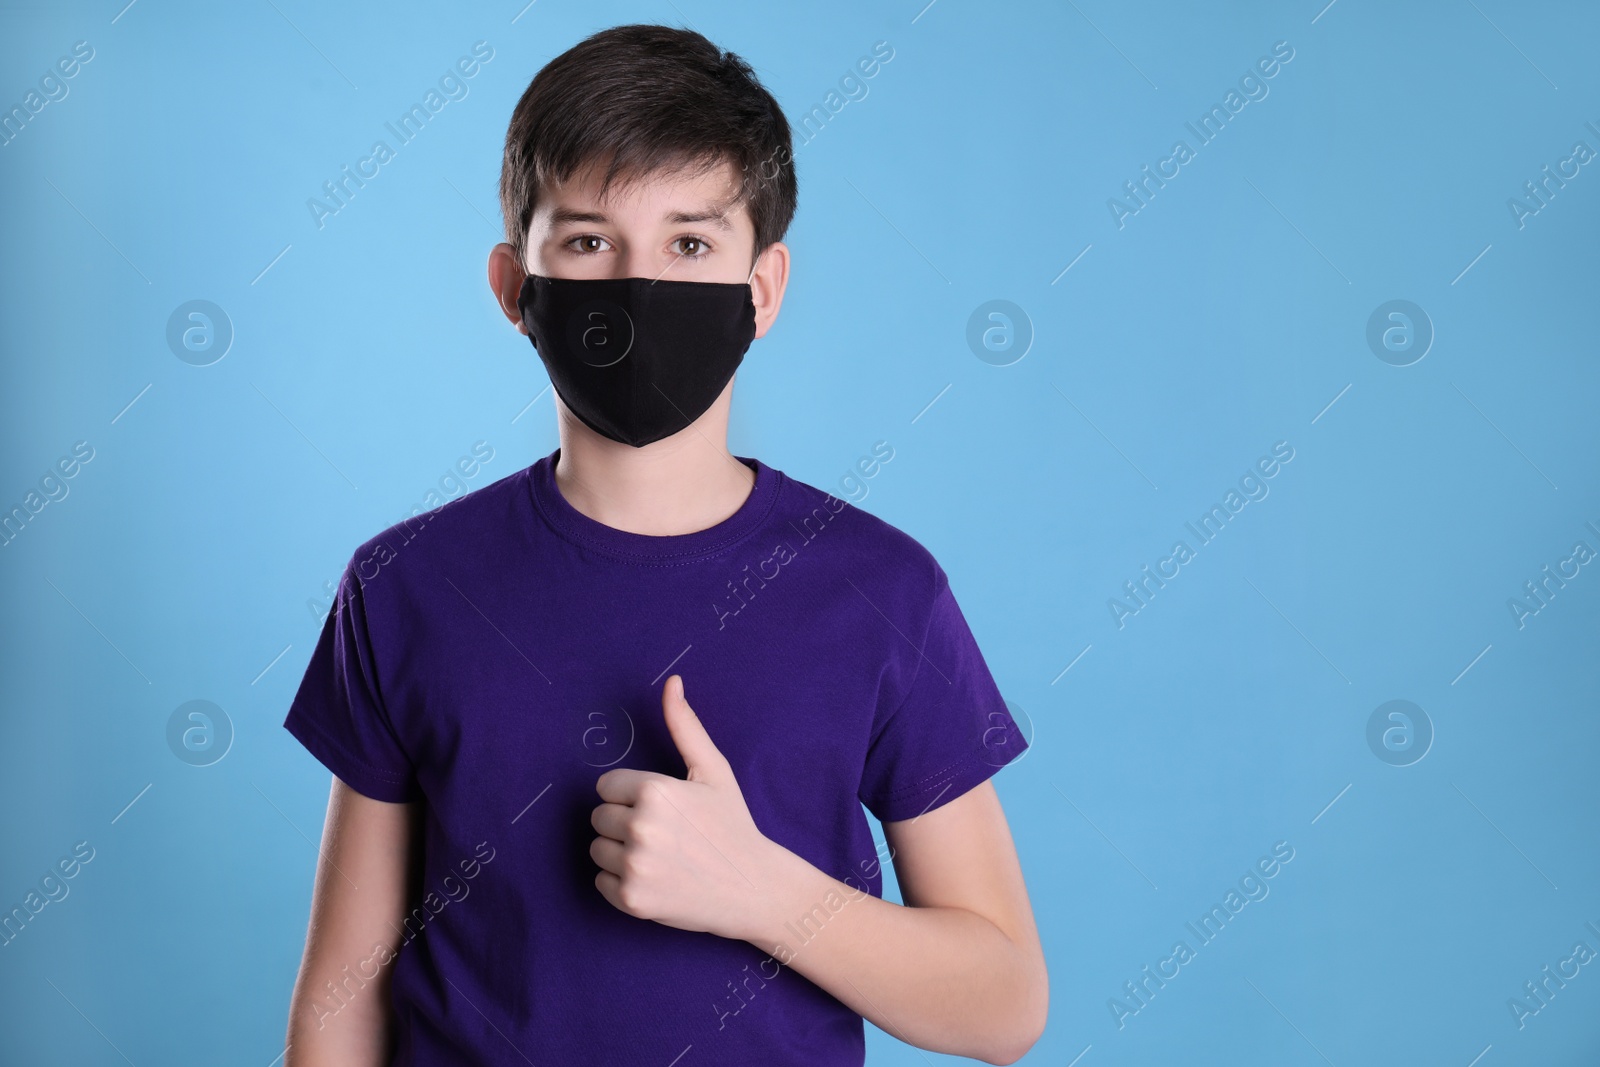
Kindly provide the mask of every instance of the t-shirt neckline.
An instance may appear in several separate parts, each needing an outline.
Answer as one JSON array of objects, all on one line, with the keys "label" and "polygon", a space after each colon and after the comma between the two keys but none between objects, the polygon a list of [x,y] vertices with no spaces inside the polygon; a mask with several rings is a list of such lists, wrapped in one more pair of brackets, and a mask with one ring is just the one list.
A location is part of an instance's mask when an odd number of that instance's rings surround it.
[{"label": "t-shirt neckline", "polygon": [[665,535],[642,534],[611,527],[580,512],[562,496],[553,474],[560,454],[560,447],[531,466],[528,481],[534,506],[555,532],[576,544],[633,562],[661,564],[685,563],[720,553],[749,535],[766,520],[776,501],[781,473],[753,457],[733,456],[756,473],[751,493],[733,514],[708,528],[683,534]]}]

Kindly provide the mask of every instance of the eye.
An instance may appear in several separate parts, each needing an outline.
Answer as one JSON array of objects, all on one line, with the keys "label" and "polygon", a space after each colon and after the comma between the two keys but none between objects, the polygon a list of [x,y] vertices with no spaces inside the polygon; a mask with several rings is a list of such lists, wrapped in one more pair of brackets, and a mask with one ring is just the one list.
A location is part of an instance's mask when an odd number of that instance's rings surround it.
[{"label": "eye", "polygon": [[[587,247],[587,243],[594,242],[609,245],[603,237],[595,234],[580,234],[568,239],[564,244],[567,248],[575,254],[579,256],[597,254],[601,249]],[[583,243],[585,247],[573,247],[579,243]]]},{"label": "eye", "polygon": [[692,245],[695,251],[680,251],[679,254],[685,258],[702,258],[710,252],[710,244],[698,236],[686,235],[675,240],[673,245]]}]

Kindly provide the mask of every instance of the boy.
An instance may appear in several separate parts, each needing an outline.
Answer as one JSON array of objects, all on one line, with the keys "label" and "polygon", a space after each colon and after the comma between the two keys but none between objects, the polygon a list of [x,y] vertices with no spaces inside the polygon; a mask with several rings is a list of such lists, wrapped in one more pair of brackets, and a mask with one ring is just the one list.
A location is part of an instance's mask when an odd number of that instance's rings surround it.
[{"label": "boy", "polygon": [[[355,551],[284,726],[335,773],[303,962],[292,999],[286,1067],[458,1064],[861,1065],[864,1018],[918,1047],[1010,1064],[1032,1046],[1045,1025],[1048,978],[1017,858],[990,777],[1025,748],[939,567],[920,543],[882,521],[725,445],[733,375],[750,342],[772,328],[786,285],[797,186],[783,112],[743,61],[690,31],[637,24],[600,31],[548,63],[517,103],[506,142],[500,191],[509,241],[492,249],[488,278],[505,315],[532,341],[553,382],[561,447],[528,468],[383,532]],[[863,804],[881,820],[906,906],[888,903]]]}]

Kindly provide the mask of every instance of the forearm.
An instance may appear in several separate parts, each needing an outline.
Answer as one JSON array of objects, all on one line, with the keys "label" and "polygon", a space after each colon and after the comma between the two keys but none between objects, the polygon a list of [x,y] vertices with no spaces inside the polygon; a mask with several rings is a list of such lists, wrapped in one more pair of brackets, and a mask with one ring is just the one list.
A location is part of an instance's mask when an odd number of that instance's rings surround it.
[{"label": "forearm", "polygon": [[1043,962],[1031,960],[999,927],[971,910],[949,907],[908,907],[885,901],[828,875],[785,848],[774,862],[787,873],[747,940],[802,975],[887,1032],[919,1048],[1000,1063],[1012,1063],[1036,1039],[1046,995]]}]

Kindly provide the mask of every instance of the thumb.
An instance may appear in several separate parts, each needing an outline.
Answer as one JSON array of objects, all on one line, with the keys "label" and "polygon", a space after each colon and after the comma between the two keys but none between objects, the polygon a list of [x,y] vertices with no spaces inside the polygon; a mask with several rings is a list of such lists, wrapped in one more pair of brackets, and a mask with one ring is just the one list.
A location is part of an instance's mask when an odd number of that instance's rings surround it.
[{"label": "thumb", "polygon": [[682,676],[674,674],[667,679],[662,692],[664,718],[671,737],[688,770],[688,780],[712,783],[721,782],[732,778],[731,766],[712,740],[698,716],[685,699]]}]

